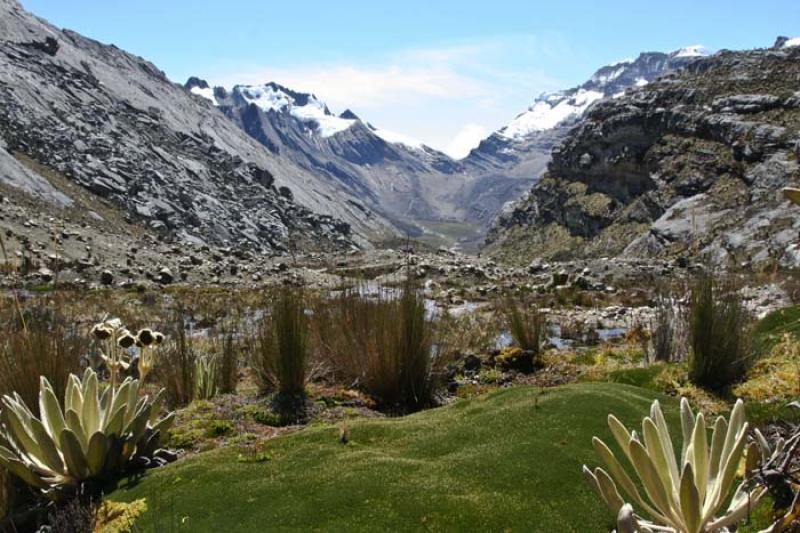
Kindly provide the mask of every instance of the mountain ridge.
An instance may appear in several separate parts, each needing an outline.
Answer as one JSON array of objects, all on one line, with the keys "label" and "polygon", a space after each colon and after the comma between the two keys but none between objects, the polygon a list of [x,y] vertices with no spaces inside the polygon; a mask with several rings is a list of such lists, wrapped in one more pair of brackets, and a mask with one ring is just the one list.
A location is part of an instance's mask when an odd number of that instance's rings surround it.
[{"label": "mountain ridge", "polygon": [[795,241],[800,221],[777,195],[780,188],[800,182],[800,95],[794,82],[800,75],[800,48],[777,45],[771,48],[742,51],[724,51],[695,61],[685,67],[621,97],[599,102],[555,150],[546,174],[515,207],[503,215],[488,235],[489,252],[502,255],[505,249],[517,259],[617,256],[636,258],[675,258],[699,255],[716,264],[728,266],[779,264],[794,267],[800,264],[800,256]]},{"label": "mountain ridge", "polygon": [[[662,74],[682,67],[704,53],[701,47],[695,46],[667,53],[643,52],[635,59],[601,67],[584,83],[574,88],[540,95],[528,110],[484,141],[464,159],[456,160],[413,139],[377,128],[348,109],[338,116],[313,94],[295,91],[274,81],[258,85],[235,85],[229,90],[222,87],[212,87],[200,78],[192,77],[183,85],[187,90],[210,101],[250,135],[274,153],[284,152],[307,171],[321,173],[341,182],[404,232],[418,238],[434,231],[429,228],[453,223],[469,228],[470,236],[462,240],[462,244],[473,247],[482,239],[483,233],[508,204],[518,199],[540,176],[553,148],[593,103],[653,79]],[[512,135],[516,123],[532,112],[546,115],[533,129],[518,128]]]}]

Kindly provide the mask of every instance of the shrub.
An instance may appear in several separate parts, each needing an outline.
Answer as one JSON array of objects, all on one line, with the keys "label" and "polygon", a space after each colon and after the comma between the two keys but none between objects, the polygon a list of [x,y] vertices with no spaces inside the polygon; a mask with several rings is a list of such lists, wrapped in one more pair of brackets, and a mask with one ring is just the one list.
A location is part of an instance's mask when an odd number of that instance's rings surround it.
[{"label": "shrub", "polygon": [[478,378],[481,383],[486,384],[494,384],[501,383],[504,377],[502,371],[492,368],[487,369],[482,369],[479,373]]},{"label": "shrub", "polygon": [[277,391],[286,395],[303,395],[310,356],[310,344],[309,323],[305,308],[305,299],[301,290],[293,288],[282,288],[278,292],[269,310],[261,322],[258,335],[256,352],[253,363],[256,370],[262,392]]},{"label": "shrub", "polygon": [[709,275],[704,275],[698,279],[692,289],[689,313],[689,377],[694,384],[712,390],[722,390],[739,381],[743,378],[750,364],[751,356],[747,332],[748,320],[740,295],[729,285],[721,286]]},{"label": "shrub", "polygon": [[234,428],[233,424],[229,421],[225,420],[215,420],[211,422],[207,431],[207,436],[211,438],[215,438],[225,436],[233,432]]},{"label": "shrub", "polygon": [[423,295],[410,282],[406,282],[398,297],[364,298],[353,292],[346,293],[336,298],[331,305],[327,334],[321,335],[324,351],[331,362],[375,399],[382,408],[397,412],[414,411],[433,404],[436,384],[434,368],[441,361],[434,349],[434,325],[427,317]]},{"label": "shrub", "polygon": [[496,363],[500,365],[505,370],[512,370],[524,373],[530,373],[540,366],[541,362],[535,357],[534,352],[515,347],[509,346],[502,349],[495,359]]},{"label": "shrub", "polygon": [[532,353],[535,367],[541,365],[540,359],[542,342],[546,332],[546,321],[544,315],[534,307],[521,308],[518,302],[508,297],[505,301],[503,306],[509,331],[514,341],[521,349]]}]

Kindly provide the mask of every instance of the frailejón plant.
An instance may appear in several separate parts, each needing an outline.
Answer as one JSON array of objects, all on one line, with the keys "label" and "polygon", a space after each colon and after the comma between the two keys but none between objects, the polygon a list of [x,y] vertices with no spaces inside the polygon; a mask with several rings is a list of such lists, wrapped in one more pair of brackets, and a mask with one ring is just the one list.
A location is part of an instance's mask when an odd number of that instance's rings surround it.
[{"label": "frailej\u00f3n plant", "polygon": [[[729,421],[720,416],[715,421],[709,442],[706,422],[702,413],[694,415],[685,397],[680,405],[683,442],[679,457],[674,451],[668,428],[657,400],[652,405],[650,415],[643,420],[641,435],[628,430],[615,416],[609,414],[608,423],[615,440],[644,488],[644,495],[608,446],[598,438],[593,438],[593,445],[605,468],[583,468],[585,476],[599,497],[617,517],[619,532],[723,533],[745,518],[748,512],[765,493],[764,487],[748,483],[749,478],[762,458],[762,451],[755,442],[747,445],[747,424],[745,420],[743,402],[738,401],[732,411]],[[744,479],[730,498],[741,461],[746,456]],[[651,518],[646,520],[634,512],[634,505]]]},{"label": "frailej\u00f3n plant", "polygon": [[50,383],[41,377],[39,400],[40,417],[36,417],[17,394],[3,397],[0,418],[0,464],[28,484],[55,498],[64,490],[74,488],[87,481],[105,479],[121,471],[137,453],[137,449],[150,447],[154,438],[168,428],[174,417],[173,412],[158,421],[162,393],[153,398],[138,396],[138,381],[128,378],[118,386],[102,386],[93,370],[87,369],[82,379],[70,374],[62,409]]},{"label": "frailej\u00f3n plant", "polygon": [[209,400],[216,396],[217,392],[217,375],[218,369],[217,358],[213,356],[200,356],[195,360],[194,377],[194,399]]}]

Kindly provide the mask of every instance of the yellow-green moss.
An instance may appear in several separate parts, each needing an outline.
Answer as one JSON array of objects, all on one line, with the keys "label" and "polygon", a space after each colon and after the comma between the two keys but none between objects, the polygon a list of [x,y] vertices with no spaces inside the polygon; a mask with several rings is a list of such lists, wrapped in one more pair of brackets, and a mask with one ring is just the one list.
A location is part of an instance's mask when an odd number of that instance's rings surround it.
[{"label": "yellow-green moss", "polygon": [[110,501],[104,501],[99,508],[97,516],[97,522],[94,529],[94,533],[127,533],[135,531],[135,520],[147,511],[147,506],[146,499],[142,498],[133,501],[129,503]]}]

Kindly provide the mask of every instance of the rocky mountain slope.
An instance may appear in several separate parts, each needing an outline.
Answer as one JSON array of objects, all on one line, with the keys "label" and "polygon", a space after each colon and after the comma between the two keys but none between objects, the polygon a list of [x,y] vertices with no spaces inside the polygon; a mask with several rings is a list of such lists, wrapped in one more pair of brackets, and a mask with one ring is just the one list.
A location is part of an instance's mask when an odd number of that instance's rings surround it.
[{"label": "rocky mountain slope", "polygon": [[22,188],[45,201],[68,205],[70,198],[47,177],[52,171],[122,209],[129,221],[139,221],[156,233],[181,242],[239,245],[271,253],[289,248],[330,250],[369,246],[368,240],[392,234],[390,224],[339,182],[308,171],[283,156],[270,153],[242,131],[215,107],[202,103],[166,78],[155,66],[112,45],[104,45],[68,30],[60,30],[26,12],[15,0],[0,0],[0,170],[0,183]]},{"label": "rocky mountain slope", "polygon": [[555,151],[546,174],[514,209],[502,216],[489,235],[489,251],[519,259],[615,256],[640,257],[679,257],[699,254],[719,264],[731,265],[780,263],[791,267],[800,263],[798,240],[800,213],[780,199],[779,188],[800,182],[800,46],[788,47],[782,39],[771,49],[735,52],[725,51],[694,61],[681,70],[620,97],[598,102]]},{"label": "rocky mountain slope", "polygon": [[655,52],[643,52],[635,59],[627,59],[600,68],[584,83],[571,89],[541,94],[527,110],[519,115],[507,125],[484,140],[462,162],[466,172],[474,177],[469,186],[462,191],[461,201],[469,205],[471,216],[488,224],[492,223],[507,202],[519,199],[543,173],[550,159],[550,152],[582,118],[591,105],[604,99],[621,97],[628,89],[646,85],[662,75],[680,69],[710,52],[701,46],[691,46],[667,53]]},{"label": "rocky mountain slope", "polygon": [[394,222],[396,226],[413,236],[419,236],[426,232],[426,221],[457,220],[464,218],[462,211],[450,198],[466,179],[459,164],[443,154],[413,139],[374,127],[348,110],[337,116],[313,94],[301,93],[272,82],[261,85],[236,85],[230,90],[220,87],[212,88],[203,80],[193,76],[185,85],[188,90],[218,108],[244,131],[267,148],[271,153],[285,157],[309,172],[341,184],[352,194]]}]

